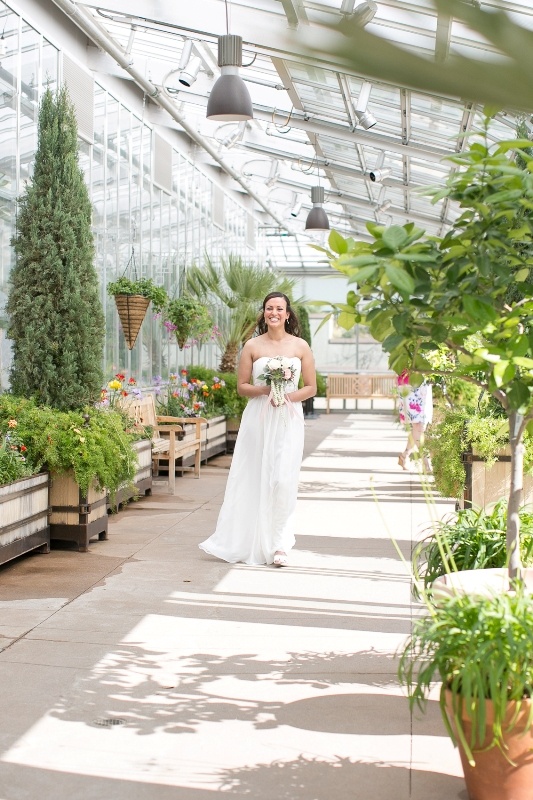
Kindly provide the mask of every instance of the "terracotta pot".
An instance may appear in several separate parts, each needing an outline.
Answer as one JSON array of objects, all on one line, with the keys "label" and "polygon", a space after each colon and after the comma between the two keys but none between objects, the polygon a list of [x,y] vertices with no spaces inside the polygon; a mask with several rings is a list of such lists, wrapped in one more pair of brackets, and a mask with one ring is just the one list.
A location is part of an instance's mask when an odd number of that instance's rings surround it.
[{"label": "terracotta pot", "polygon": [[128,349],[133,349],[140,329],[148,308],[150,304],[150,300],[143,296],[139,295],[115,295],[115,301]]},{"label": "terracotta pot", "polygon": [[[533,727],[525,732],[528,716],[531,712],[531,700],[527,699],[522,702],[517,721],[511,730],[506,730],[516,711],[516,703],[510,703],[505,722],[503,726],[507,758],[503,754],[499,748],[495,746],[485,750],[492,738],[490,729],[493,721],[493,709],[491,701],[487,701],[487,734],[484,741],[472,748],[475,766],[470,765],[460,742],[458,743],[469,800],[533,800]],[[470,719],[464,706],[461,715],[466,741],[470,742],[472,727]],[[457,730],[453,718],[451,691],[446,690],[446,709],[453,731]]]}]

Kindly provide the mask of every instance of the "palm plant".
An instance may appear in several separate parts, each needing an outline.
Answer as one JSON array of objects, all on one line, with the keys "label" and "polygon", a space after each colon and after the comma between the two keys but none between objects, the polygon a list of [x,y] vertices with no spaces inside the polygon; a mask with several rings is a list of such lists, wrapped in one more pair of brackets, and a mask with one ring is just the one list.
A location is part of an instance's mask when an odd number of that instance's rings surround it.
[{"label": "palm plant", "polygon": [[190,267],[185,278],[185,290],[210,306],[220,332],[220,341],[223,351],[219,367],[222,372],[235,372],[239,351],[242,345],[253,333],[257,319],[257,315],[264,297],[273,291],[281,291],[290,297],[294,286],[294,281],[278,273],[266,270],[262,266],[252,263],[247,263],[239,256],[231,254],[226,258],[222,258],[220,266],[216,266],[210,258],[206,256],[204,265]]}]

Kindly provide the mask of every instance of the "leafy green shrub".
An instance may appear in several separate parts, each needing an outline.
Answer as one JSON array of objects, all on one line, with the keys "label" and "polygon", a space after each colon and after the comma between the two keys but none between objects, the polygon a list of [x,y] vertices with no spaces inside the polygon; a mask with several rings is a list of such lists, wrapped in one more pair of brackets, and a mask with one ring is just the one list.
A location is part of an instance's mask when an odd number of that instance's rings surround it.
[{"label": "leafy green shrub", "polygon": [[29,467],[36,473],[43,468],[61,473],[72,471],[84,495],[93,481],[101,488],[105,487],[113,492],[123,483],[132,480],[136,467],[136,456],[131,445],[133,437],[126,433],[121,416],[111,409],[102,409],[91,407],[78,411],[61,412],[49,407],[36,405],[34,401],[6,394],[0,396],[0,427],[4,428],[12,418],[17,420],[17,433],[27,448],[26,455]]},{"label": "leafy green shrub", "polygon": [[326,397],[326,379],[324,376],[317,372],[316,375],[317,386],[317,390],[316,397]]},{"label": "leafy green shrub", "polygon": [[[507,511],[507,501],[503,499],[496,503],[491,510],[463,509],[431,525],[431,533],[417,544],[413,552],[413,567],[415,576],[427,590],[435,579],[449,572],[473,569],[498,568],[507,566],[506,537]],[[533,564],[533,512],[522,509],[520,513],[521,536],[520,541],[522,563],[526,566]]]},{"label": "leafy green shrub", "polygon": [[[429,427],[425,435],[425,444],[431,455],[436,490],[444,497],[462,498],[465,482],[465,472],[461,457],[462,453],[472,448],[474,452],[486,461],[488,468],[495,463],[499,451],[509,444],[507,419],[494,411],[493,404],[487,404],[479,410],[475,408],[447,409],[441,411],[439,420]],[[533,439],[527,431],[524,436],[524,472],[532,474],[533,470]]]},{"label": "leafy green shrub", "polygon": [[0,426],[0,485],[4,485],[19,479],[33,475],[36,471],[31,466],[26,455],[27,449],[17,432],[18,423],[16,419],[11,419]]}]

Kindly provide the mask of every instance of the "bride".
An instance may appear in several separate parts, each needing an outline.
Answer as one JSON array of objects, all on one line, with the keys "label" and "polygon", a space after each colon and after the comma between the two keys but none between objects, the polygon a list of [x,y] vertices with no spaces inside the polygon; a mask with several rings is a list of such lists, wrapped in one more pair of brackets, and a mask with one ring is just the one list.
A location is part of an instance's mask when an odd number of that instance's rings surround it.
[{"label": "bride", "polygon": [[[316,394],[316,375],[313,355],[307,342],[299,336],[299,324],[288,297],[280,292],[273,292],[265,298],[257,326],[258,335],[247,341],[243,348],[238,369],[238,394],[250,398],[243,414],[230,470],[223,504],[219,515],[215,532],[198,546],[205,552],[232,563],[288,565],[287,554],[295,542],[292,520],[296,504],[300,468],[303,454],[304,432],[302,401]],[[287,378],[284,382],[280,405],[276,405],[278,398],[267,381],[268,366],[274,357],[282,357]],[[298,389],[300,374],[303,380],[303,387]]]}]

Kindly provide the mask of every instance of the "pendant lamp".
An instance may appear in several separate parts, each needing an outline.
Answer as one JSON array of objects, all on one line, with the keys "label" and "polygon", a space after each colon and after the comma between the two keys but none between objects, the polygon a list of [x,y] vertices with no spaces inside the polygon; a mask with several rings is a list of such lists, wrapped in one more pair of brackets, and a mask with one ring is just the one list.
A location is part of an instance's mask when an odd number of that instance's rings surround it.
[{"label": "pendant lamp", "polygon": [[321,231],[329,230],[330,227],[327,215],[322,206],[324,202],[324,187],[320,186],[313,186],[311,189],[311,198],[313,206],[307,217],[305,225],[305,230],[312,230]]},{"label": "pendant lamp", "polygon": [[221,74],[215,83],[208,100],[206,117],[211,120],[222,121],[245,121],[253,118],[253,112],[251,98],[245,83],[238,73],[238,68],[242,66],[242,37],[232,34],[228,34],[218,37],[218,64],[221,69]]}]

